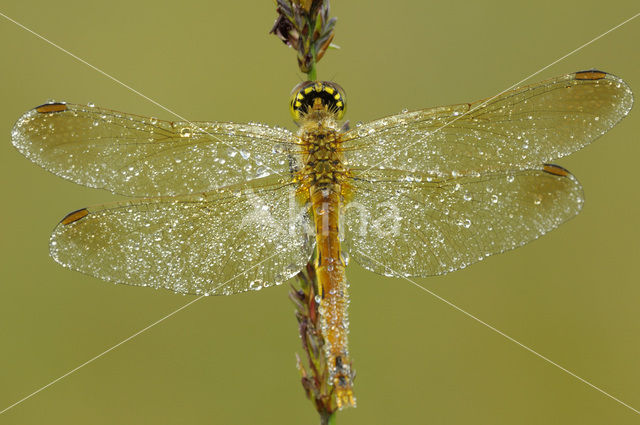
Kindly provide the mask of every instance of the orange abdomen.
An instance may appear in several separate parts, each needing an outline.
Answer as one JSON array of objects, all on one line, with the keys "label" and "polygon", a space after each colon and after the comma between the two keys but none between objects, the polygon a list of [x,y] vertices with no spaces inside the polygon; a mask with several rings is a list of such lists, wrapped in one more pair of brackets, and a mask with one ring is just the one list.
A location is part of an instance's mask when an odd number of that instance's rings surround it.
[{"label": "orange abdomen", "polygon": [[310,196],[316,233],[317,256],[315,266],[318,281],[320,301],[319,310],[321,318],[321,329],[325,344],[325,353],[329,367],[329,375],[336,392],[336,399],[339,408],[346,406],[355,406],[355,400],[353,396],[351,363],[348,351],[348,286],[345,273],[345,264],[341,254],[339,235],[339,217],[341,202],[340,184],[327,184],[310,187]]}]

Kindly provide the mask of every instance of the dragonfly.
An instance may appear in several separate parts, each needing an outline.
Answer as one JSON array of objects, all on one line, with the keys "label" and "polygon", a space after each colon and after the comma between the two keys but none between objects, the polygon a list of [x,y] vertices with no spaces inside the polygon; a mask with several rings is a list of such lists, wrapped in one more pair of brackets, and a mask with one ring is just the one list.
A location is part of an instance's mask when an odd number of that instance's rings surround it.
[{"label": "dragonfly", "polygon": [[350,128],[342,123],[346,109],[346,93],[336,82],[310,81],[299,84],[291,94],[289,108],[298,131],[254,123],[210,122],[173,122],[86,105],[52,102],[27,111],[12,129],[12,143],[28,159],[59,176],[79,184],[104,189],[136,199],[79,209],[66,215],[55,228],[50,240],[50,255],[62,266],[116,283],[161,288],[184,294],[229,295],[283,284],[313,260],[318,282],[317,294],[330,382],[334,386],[338,408],[355,405],[348,339],[348,286],[345,269],[351,259],[373,272],[391,277],[423,277],[448,273],[532,241],[576,215],[583,206],[583,190],[571,172],[550,162],[582,148],[609,130],[631,111],[633,92],[622,79],[602,71],[588,69],[511,90],[486,100],[401,113]]}]

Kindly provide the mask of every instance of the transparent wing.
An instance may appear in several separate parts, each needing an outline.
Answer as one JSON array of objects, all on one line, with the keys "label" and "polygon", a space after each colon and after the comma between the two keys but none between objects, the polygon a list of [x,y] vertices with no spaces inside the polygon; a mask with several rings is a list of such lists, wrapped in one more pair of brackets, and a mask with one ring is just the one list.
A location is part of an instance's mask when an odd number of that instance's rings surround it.
[{"label": "transparent wing", "polygon": [[582,190],[576,179],[563,168],[553,165],[545,165],[532,170],[501,172],[480,176],[416,181],[415,175],[390,170],[371,172],[368,180],[353,179],[353,200],[345,206],[344,225],[348,247],[352,258],[369,270],[380,274],[396,276],[425,276],[442,274],[463,268],[490,255],[513,249],[535,239],[558,226],[578,213],[583,203]]},{"label": "transparent wing", "polygon": [[291,132],[258,124],[246,124],[203,122],[191,123],[166,121],[88,106],[54,103],[42,105],[24,114],[17,122],[12,131],[12,142],[23,155],[49,171],[77,183],[130,196],[161,196],[201,192],[273,174],[289,174],[289,158],[287,154],[291,145]]},{"label": "transparent wing", "polygon": [[282,185],[272,176],[242,186],[202,194],[168,198],[142,199],[78,210],[65,217],[55,229],[51,237],[51,255],[60,265],[112,282],[168,289],[180,293],[225,295],[280,284],[296,274],[309,260],[313,247],[312,239],[308,238],[309,223],[305,208],[298,208],[294,202],[294,189],[289,185]]},{"label": "transparent wing", "polygon": [[492,99],[466,104],[434,108],[391,116],[355,128],[344,136],[347,160],[357,175],[358,169],[385,168],[421,172],[431,175],[446,176],[531,168],[571,153],[583,147],[610,129],[630,111],[633,101],[632,92],[625,82],[615,76],[599,71],[584,71],[566,75],[506,92]]}]

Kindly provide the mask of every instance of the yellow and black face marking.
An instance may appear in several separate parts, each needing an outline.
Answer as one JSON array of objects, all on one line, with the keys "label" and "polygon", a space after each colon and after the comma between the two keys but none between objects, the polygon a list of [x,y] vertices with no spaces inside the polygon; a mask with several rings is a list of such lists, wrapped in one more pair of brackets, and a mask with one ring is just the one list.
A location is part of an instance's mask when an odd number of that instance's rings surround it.
[{"label": "yellow and black face marking", "polygon": [[297,85],[292,91],[292,95],[290,99],[290,111],[295,121],[299,121],[303,117],[313,110],[325,110],[333,114],[337,120],[343,119],[346,109],[346,100],[344,90],[336,83],[324,81],[307,81]]}]

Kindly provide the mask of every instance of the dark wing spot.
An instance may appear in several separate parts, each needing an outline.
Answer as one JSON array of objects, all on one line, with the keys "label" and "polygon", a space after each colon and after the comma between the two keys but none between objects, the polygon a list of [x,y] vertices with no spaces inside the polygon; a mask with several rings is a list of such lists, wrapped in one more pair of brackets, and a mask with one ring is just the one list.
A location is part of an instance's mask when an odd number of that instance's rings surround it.
[{"label": "dark wing spot", "polygon": [[41,113],[53,113],[65,111],[68,109],[66,104],[62,103],[47,103],[49,104],[44,104],[39,106],[35,108],[36,112]]},{"label": "dark wing spot", "polygon": [[68,214],[61,220],[60,224],[64,225],[68,225],[77,221],[83,218],[89,214],[89,211],[85,208],[84,208],[72,212]]},{"label": "dark wing spot", "polygon": [[543,169],[546,172],[555,175],[563,177],[566,177],[570,175],[569,171],[562,167],[552,164],[544,164]]},{"label": "dark wing spot", "polygon": [[594,70],[581,71],[576,73],[575,75],[575,79],[578,80],[598,80],[604,78],[608,74],[605,72],[601,71],[593,69]]}]

